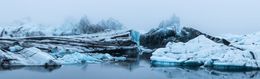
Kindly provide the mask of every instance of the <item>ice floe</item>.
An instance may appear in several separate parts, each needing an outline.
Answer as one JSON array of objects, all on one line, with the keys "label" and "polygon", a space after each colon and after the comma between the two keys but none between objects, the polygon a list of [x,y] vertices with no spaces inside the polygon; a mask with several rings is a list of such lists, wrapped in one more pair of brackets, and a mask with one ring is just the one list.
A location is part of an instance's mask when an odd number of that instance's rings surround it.
[{"label": "ice floe", "polygon": [[258,64],[260,63],[258,55],[251,51],[247,50],[242,50],[231,46],[227,46],[222,44],[216,43],[212,41],[205,37],[206,36],[201,35],[196,38],[191,40],[186,43],[175,43],[169,42],[166,46],[165,48],[160,48],[156,50],[153,54],[151,58],[152,62],[153,65],[170,66],[178,65],[195,66],[202,66],[213,67],[219,69],[229,69],[236,68],[257,69],[259,68]]},{"label": "ice floe", "polygon": [[84,63],[88,62],[89,63],[93,63],[100,62],[102,61],[98,59],[88,55],[84,54],[76,53],[72,53],[74,54],[70,54],[64,55],[62,58],[58,58],[58,61],[62,64],[71,64]]},{"label": "ice floe", "polygon": [[93,53],[80,53],[74,52],[76,53],[68,54],[67,54],[60,58],[57,58],[57,61],[61,64],[76,64],[91,63],[100,63],[106,61],[122,61],[126,60],[126,57],[114,57],[109,54],[105,54]]},{"label": "ice floe", "polygon": [[34,47],[30,47],[32,48],[26,48],[20,51],[21,52],[12,53],[14,52],[4,51],[0,51],[1,55],[1,65],[18,66],[38,66],[42,65],[40,66],[47,65],[58,65],[53,57],[47,53],[43,52],[40,50]]},{"label": "ice floe", "polygon": [[[0,50],[0,54],[1,64],[3,66],[45,66],[60,65],[73,64],[92,63],[100,63],[106,61],[122,61],[126,60],[126,57],[114,57],[109,54],[95,53],[81,53],[70,51],[63,49],[59,49],[59,48],[51,50],[51,53],[41,51],[40,49],[34,47],[28,48],[23,48],[17,45],[18,46],[10,47],[9,50],[11,51],[3,50],[5,51]],[[18,50],[20,51],[17,51]]]}]

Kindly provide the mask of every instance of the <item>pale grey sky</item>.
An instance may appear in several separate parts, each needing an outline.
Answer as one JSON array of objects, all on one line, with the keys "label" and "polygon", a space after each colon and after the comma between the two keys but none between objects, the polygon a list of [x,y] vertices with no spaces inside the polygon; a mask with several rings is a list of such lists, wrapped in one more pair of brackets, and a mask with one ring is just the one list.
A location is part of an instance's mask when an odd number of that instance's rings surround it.
[{"label": "pale grey sky", "polygon": [[194,27],[205,32],[212,34],[234,33],[238,34],[251,33],[255,32],[260,31],[260,0],[0,0],[0,24],[8,23],[12,22],[12,21],[26,17],[31,17],[32,20],[40,23],[49,24],[59,24],[63,22],[66,18],[70,17],[79,18],[80,16],[87,15],[92,22],[96,22],[102,19],[106,19],[111,17],[118,20],[128,27],[139,30],[147,30],[154,27],[157,27],[160,21],[170,18],[174,13],[181,18],[182,25],[187,26]]}]

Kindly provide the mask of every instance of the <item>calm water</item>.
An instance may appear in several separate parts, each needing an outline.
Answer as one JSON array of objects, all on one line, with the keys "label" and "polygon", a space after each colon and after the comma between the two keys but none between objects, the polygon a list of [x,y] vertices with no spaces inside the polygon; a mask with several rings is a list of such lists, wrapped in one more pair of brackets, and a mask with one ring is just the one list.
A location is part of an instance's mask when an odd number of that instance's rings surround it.
[{"label": "calm water", "polygon": [[32,67],[13,68],[9,69],[1,69],[0,72],[0,78],[3,79],[260,79],[260,75],[259,71],[237,72],[224,72],[218,71],[202,68],[191,68],[169,67],[151,67],[151,66],[147,60],[139,60],[141,61],[129,62],[107,63],[94,64],[72,65],[67,65],[60,67],[54,68]]}]

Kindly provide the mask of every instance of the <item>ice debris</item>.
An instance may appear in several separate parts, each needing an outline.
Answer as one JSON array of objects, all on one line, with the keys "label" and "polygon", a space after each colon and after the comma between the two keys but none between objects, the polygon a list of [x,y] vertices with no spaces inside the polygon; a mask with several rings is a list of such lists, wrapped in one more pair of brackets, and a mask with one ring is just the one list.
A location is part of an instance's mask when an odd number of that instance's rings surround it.
[{"label": "ice debris", "polygon": [[214,42],[210,40],[204,36],[198,36],[198,37],[185,43],[175,43],[169,42],[166,46],[165,48],[160,48],[156,50],[153,54],[151,58],[152,62],[153,65],[172,66],[178,65],[195,66],[202,66],[213,67],[219,69],[243,68],[248,69],[259,69],[260,65],[259,67],[260,62],[259,60],[260,56],[258,55],[254,52],[246,50],[242,50],[232,47],[217,43]]}]

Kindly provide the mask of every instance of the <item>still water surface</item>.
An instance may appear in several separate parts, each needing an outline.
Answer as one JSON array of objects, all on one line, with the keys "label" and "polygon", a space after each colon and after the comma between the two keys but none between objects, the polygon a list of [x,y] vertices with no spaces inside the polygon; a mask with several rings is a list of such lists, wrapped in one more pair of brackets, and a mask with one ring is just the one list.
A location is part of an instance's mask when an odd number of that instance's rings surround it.
[{"label": "still water surface", "polygon": [[94,64],[72,65],[67,65],[55,68],[33,67],[12,68],[8,69],[1,69],[0,72],[0,79],[260,79],[260,75],[259,71],[251,71],[229,72],[225,72],[208,69],[202,68],[192,68],[170,67],[152,67],[149,62],[150,61],[144,60],[139,60],[141,61],[129,62],[105,63]]}]

